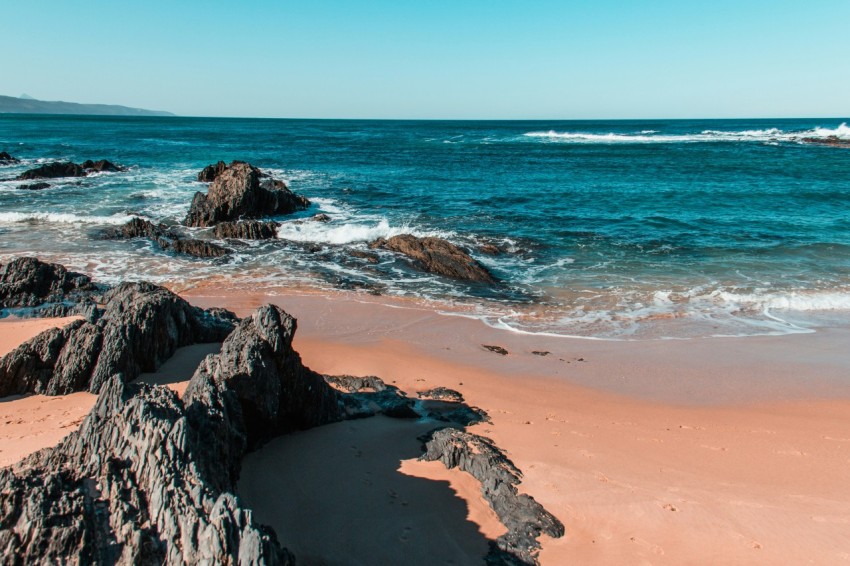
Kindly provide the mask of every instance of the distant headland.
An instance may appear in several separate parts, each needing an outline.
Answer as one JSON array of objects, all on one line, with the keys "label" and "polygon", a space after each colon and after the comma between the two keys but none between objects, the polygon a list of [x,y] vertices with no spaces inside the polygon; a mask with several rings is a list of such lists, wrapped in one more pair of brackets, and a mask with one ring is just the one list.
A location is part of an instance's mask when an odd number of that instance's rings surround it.
[{"label": "distant headland", "polygon": [[134,116],[174,116],[171,112],[141,109],[117,105],[101,104],[88,104],[59,101],[43,101],[35,99],[27,95],[16,97],[0,95],[0,114],[62,114],[85,115]]}]

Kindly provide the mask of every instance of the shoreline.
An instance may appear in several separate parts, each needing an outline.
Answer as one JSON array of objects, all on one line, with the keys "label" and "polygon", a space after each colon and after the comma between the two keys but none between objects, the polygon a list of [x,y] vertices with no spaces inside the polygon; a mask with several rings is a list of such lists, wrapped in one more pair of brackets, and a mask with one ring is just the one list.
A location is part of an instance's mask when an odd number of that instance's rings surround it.
[{"label": "shoreline", "polygon": [[[419,391],[440,385],[461,391],[469,404],[486,410],[493,422],[470,426],[470,431],[493,439],[525,474],[520,490],[534,497],[566,525],[566,537],[557,540],[542,538],[541,564],[559,564],[565,561],[670,564],[693,563],[833,563],[849,559],[850,490],[843,471],[850,460],[850,440],[845,424],[850,408],[850,356],[844,353],[847,332],[831,328],[814,334],[746,338],[619,342],[528,336],[495,329],[473,319],[441,315],[423,308],[399,308],[372,300],[317,293],[277,294],[211,293],[206,289],[185,291],[182,296],[197,306],[226,306],[242,317],[267,301],[276,303],[298,319],[299,329],[293,344],[308,367],[327,374],[376,375],[413,396]],[[215,351],[214,344],[182,350],[155,374],[143,377],[146,382],[167,383],[180,392],[201,356]],[[480,531],[495,532],[486,504],[467,488],[455,490]],[[397,471],[436,481],[469,480],[465,473],[450,469],[431,474],[424,464],[408,458],[399,461]],[[21,409],[32,425],[55,431],[54,423],[28,415],[24,407],[34,396],[0,403]],[[318,447],[333,447],[341,440],[322,427],[301,434],[328,435]],[[269,457],[268,446],[245,460],[245,478],[255,472],[250,460]],[[261,501],[246,495],[261,520],[266,520]],[[0,321],[0,329],[15,322],[55,324],[55,320]],[[509,353],[503,356],[483,348],[482,344],[503,346]],[[281,437],[274,442],[286,445],[290,437]]]}]

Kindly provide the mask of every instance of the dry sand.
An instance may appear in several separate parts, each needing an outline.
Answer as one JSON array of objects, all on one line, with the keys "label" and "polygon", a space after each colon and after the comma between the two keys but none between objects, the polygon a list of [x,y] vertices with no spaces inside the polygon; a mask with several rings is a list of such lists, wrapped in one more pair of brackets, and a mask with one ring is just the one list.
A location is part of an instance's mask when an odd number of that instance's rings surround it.
[{"label": "dry sand", "polygon": [[[300,319],[295,346],[308,366],[323,373],[376,374],[409,392],[442,385],[462,391],[469,403],[487,409],[494,422],[470,428],[495,440],[524,472],[523,490],[532,495],[565,523],[567,533],[564,539],[543,541],[542,564],[850,564],[850,354],[846,330],[825,329],[815,334],[760,338],[641,342],[611,342],[529,336],[491,329],[471,319],[435,315],[427,310],[312,295],[275,297],[271,299]],[[299,455],[312,459],[312,450],[351,450],[344,434],[327,429],[321,442],[301,443]],[[322,528],[324,515],[300,529],[321,529],[323,542],[311,550],[332,548],[338,540],[334,532]],[[269,298],[230,296],[226,301],[243,314]],[[254,497],[252,502],[261,518],[284,505],[273,498]],[[469,517],[484,517],[482,499],[466,496]],[[283,465],[287,458],[262,451],[264,471]],[[481,348],[481,344],[499,344],[511,352],[504,357]],[[194,296],[196,304],[220,304],[223,299]],[[398,464],[402,470],[409,465],[401,454]],[[257,472],[248,461],[245,474]],[[531,354],[534,350],[551,352],[545,356]],[[334,472],[347,477],[346,468]],[[311,488],[320,492],[325,482]]]},{"label": "dry sand", "polygon": [[[14,396],[0,399],[0,467],[5,467],[16,462],[37,450],[55,445],[69,433],[77,428],[94,403],[95,396],[88,393],[76,393],[71,395],[50,397],[38,395]],[[78,317],[47,319],[7,319],[0,321],[0,356],[7,354],[29,339],[50,328],[64,326]]]}]

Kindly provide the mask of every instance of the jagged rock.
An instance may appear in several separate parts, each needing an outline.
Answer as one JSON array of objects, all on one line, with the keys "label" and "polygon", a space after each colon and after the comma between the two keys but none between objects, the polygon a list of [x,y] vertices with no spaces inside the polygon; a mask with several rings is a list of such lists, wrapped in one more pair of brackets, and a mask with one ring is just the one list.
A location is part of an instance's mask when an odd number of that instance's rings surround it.
[{"label": "jagged rock", "polygon": [[17,188],[21,190],[41,190],[49,188],[50,184],[43,182],[36,182],[38,183],[25,184],[19,185]]},{"label": "jagged rock", "polygon": [[379,261],[379,257],[375,254],[363,251],[357,250],[350,250],[349,255],[356,258],[363,259],[369,263],[373,264],[377,264]]},{"label": "jagged rock", "polygon": [[97,161],[87,160],[80,165],[87,173],[96,172],[121,172],[126,171],[127,168],[116,165],[108,160],[99,160]]},{"label": "jagged rock", "polygon": [[68,271],[61,265],[43,262],[33,257],[20,257],[0,268],[0,309],[16,307],[32,307],[48,303],[64,303],[83,299],[101,291],[103,288],[93,283],[90,278],[82,274]]},{"label": "jagged rock", "polygon": [[4,152],[0,152],[0,164],[7,165],[21,162],[18,159],[12,156],[7,152],[3,151]]},{"label": "jagged rock", "polygon": [[35,454],[12,468],[0,470],[0,545],[3,549],[3,563],[146,564],[292,564],[291,555],[280,547],[272,530],[258,524],[232,493],[244,450],[238,406],[232,391],[209,388],[203,402],[196,398],[188,409],[167,387],[127,385],[112,377],[78,431],[73,432],[56,447]]},{"label": "jagged rock", "polygon": [[332,219],[327,214],[321,213],[313,216],[307,219],[309,221],[325,223],[330,221]]},{"label": "jagged rock", "polygon": [[146,283],[123,283],[103,295],[104,308],[96,323],[77,321],[61,329],[51,329],[35,337],[0,359],[0,396],[24,393],[56,395],[86,390],[96,393],[111,376],[117,376],[126,381],[134,380],[141,372],[153,372],[180,347],[196,343],[220,342],[233,330],[236,316],[221,309],[206,311],[189,305],[186,301],[162,287]]},{"label": "jagged rock", "polygon": [[419,238],[409,234],[403,234],[386,239],[380,238],[369,245],[373,249],[381,248],[403,254],[415,260],[415,264],[423,270],[455,279],[486,283],[495,283],[495,279],[487,269],[458,247],[443,239],[432,237]]},{"label": "jagged rock", "polygon": [[206,194],[199,192],[195,194],[184,224],[193,227],[208,227],[221,222],[291,213],[308,207],[310,203],[307,199],[290,191],[283,182],[273,179],[247,163],[235,161],[215,177]]},{"label": "jagged rock", "polygon": [[80,177],[86,176],[86,172],[83,167],[77,164],[69,162],[52,162],[24,172],[17,177],[18,180],[29,180],[47,178]]},{"label": "jagged rock", "polygon": [[502,253],[500,248],[495,245],[491,244],[483,244],[478,247],[480,252],[485,254],[490,255],[496,256]]},{"label": "jagged rock", "polygon": [[196,384],[210,381],[235,392],[239,399],[246,427],[249,446],[255,446],[282,432],[307,428],[341,420],[344,414],[339,394],[326,383],[322,376],[305,367],[292,347],[292,341],[297,325],[296,320],[275,305],[265,305],[237,325],[233,332],[224,342],[219,355],[207,357],[198,368],[186,391],[186,400],[197,397]]},{"label": "jagged rock", "polygon": [[462,394],[454,390],[443,387],[437,387],[416,393],[419,398],[435,400],[457,402],[463,402],[464,400]]},{"label": "jagged rock", "polygon": [[255,221],[243,221],[241,222],[223,222],[216,225],[214,231],[215,237],[224,239],[225,238],[251,240],[272,239],[277,237],[277,230],[280,224],[272,221],[267,222]]},{"label": "jagged rock", "polygon": [[492,545],[488,560],[489,564],[538,564],[537,555],[540,549],[539,536],[543,534],[556,538],[564,536],[564,525],[530,496],[518,493],[517,486],[521,479],[522,473],[490,439],[452,428],[446,428],[432,433],[425,445],[425,453],[420,459],[427,461],[441,461],[449,470],[456,467],[470,474],[480,482],[482,494],[509,532],[499,537]]},{"label": "jagged rock", "polygon": [[417,418],[422,416],[414,410],[414,401],[406,397],[397,387],[388,385],[376,376],[368,376],[362,377],[345,375],[341,376],[327,376],[323,376],[327,383],[348,394],[342,396],[342,401],[345,407],[347,418],[362,418],[382,414],[395,418]]},{"label": "jagged rock", "polygon": [[197,180],[200,182],[212,182],[228,167],[224,161],[219,161],[215,164],[206,166],[197,176]]},{"label": "jagged rock", "polygon": [[803,138],[802,141],[806,143],[835,147],[850,148],[850,139],[837,137],[839,136],[830,136],[819,138],[811,137]]},{"label": "jagged rock", "polygon": [[171,239],[163,238],[157,238],[156,241],[163,250],[171,250],[176,253],[188,255],[200,258],[214,258],[228,255],[230,251],[217,244],[204,240],[185,238],[175,238]]},{"label": "jagged rock", "polygon": [[134,217],[124,225],[109,228],[104,231],[102,235],[103,239],[129,239],[141,237],[150,238],[155,238],[163,236],[167,232],[167,227],[163,224],[156,224],[138,217]]}]

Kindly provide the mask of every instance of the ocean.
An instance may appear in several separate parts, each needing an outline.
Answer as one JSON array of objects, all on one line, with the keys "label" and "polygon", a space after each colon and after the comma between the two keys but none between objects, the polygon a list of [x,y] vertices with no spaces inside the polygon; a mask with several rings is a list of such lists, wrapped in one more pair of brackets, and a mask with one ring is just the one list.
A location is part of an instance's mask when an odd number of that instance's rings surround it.
[{"label": "ocean", "polygon": [[[107,282],[144,279],[185,288],[213,278],[218,286],[279,288],[308,287],[359,295],[366,293],[413,298],[445,313],[477,317],[492,325],[516,331],[612,339],[655,339],[810,332],[822,325],[850,326],[850,149],[803,143],[803,137],[850,137],[844,119],[576,121],[398,121],[153,118],[0,115],[0,148],[23,160],[19,165],[0,166],[0,180],[42,163],[59,160],[107,159],[128,167],[130,171],[54,181],[45,191],[19,190],[17,181],[0,181],[0,263],[25,253],[60,262]],[[106,241],[96,237],[105,226],[123,223],[136,215],[166,224],[182,221],[194,193],[207,187],[194,179],[203,165],[236,159],[247,161],[275,175],[314,203],[309,210],[285,218],[275,241],[239,243],[229,257],[203,260],[170,255],[146,241]],[[373,239],[404,233],[440,236],[466,248],[501,280],[496,287],[465,284],[416,271],[403,259],[383,251],[376,265],[351,256],[350,250],[365,250]],[[479,251],[483,244],[497,245],[504,252],[494,257]],[[332,217],[328,223],[299,221],[319,212]]]}]

